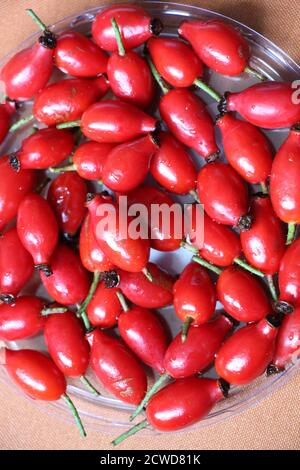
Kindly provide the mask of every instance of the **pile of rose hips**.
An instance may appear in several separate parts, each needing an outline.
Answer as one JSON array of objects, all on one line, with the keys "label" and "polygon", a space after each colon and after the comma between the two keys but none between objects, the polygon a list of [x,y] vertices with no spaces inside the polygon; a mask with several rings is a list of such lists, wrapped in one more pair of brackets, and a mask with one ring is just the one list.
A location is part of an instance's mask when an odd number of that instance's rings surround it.
[{"label": "pile of rose hips", "polygon": [[[97,15],[92,26],[92,40],[77,32],[69,31],[55,36],[32,11],[28,11],[43,31],[37,43],[13,56],[2,70],[1,76],[6,88],[7,100],[0,108],[0,139],[34,119],[44,126],[33,129],[15,153],[0,158],[0,339],[7,342],[21,340],[43,332],[49,356],[39,351],[1,348],[1,362],[15,382],[31,397],[42,400],[66,399],[83,434],[84,430],[77,412],[66,391],[66,377],[78,377],[94,394],[99,393],[85,376],[89,364],[103,386],[116,397],[137,407],[132,419],[146,407],[146,419],[115,440],[114,445],[149,424],[158,430],[171,431],[190,425],[208,414],[214,405],[228,394],[229,384],[246,385],[265,372],[281,371],[298,356],[300,342],[300,239],[294,241],[296,224],[300,222],[300,104],[294,101],[292,83],[266,81],[248,65],[251,50],[240,32],[219,20],[185,20],[177,30],[182,39],[156,36],[163,26],[139,6],[127,4],[108,7]],[[121,239],[118,224],[114,231],[104,228],[100,233],[95,229],[102,218],[98,209],[109,202],[119,213],[118,196],[126,193],[131,204],[174,204],[170,193],[180,195],[191,193],[204,205],[204,242],[197,247],[196,227],[197,203],[191,206],[191,225],[187,240],[180,240],[148,221],[149,239]],[[236,76],[245,72],[255,74],[262,81],[238,93],[227,93],[222,97],[203,81],[204,65],[221,75]],[[191,250],[193,258],[177,279],[149,261],[150,248],[164,252],[176,250],[181,247]],[[217,161],[219,151],[215,138],[215,126],[203,100],[189,88],[193,85],[201,88],[218,102],[219,114],[215,122],[221,133],[227,163]],[[170,342],[164,327],[154,310],[173,303],[176,315],[183,321],[183,330]],[[42,284],[53,301],[51,305],[35,295],[19,295],[35,269],[39,270]],[[272,147],[260,128],[290,128],[290,133],[274,157]],[[160,116],[169,131],[158,129],[157,119],[146,112],[155,103],[155,80],[163,91],[158,104]],[[12,116],[19,105],[33,98],[33,115],[11,124]],[[41,194],[48,180],[37,185],[38,169],[62,173],[50,182],[46,199]],[[146,372],[142,362],[161,375],[148,393]],[[206,163],[198,173],[186,147],[194,150]],[[111,192],[89,193],[90,181],[102,181]],[[70,77],[48,84],[55,66]],[[220,379],[198,377],[213,364]],[[149,171],[159,187],[144,183]],[[214,316],[217,299],[222,303],[225,311]],[[104,330],[117,326],[121,340]],[[262,193],[253,194],[252,184],[261,184]],[[145,43],[144,56],[132,50]],[[78,130],[90,140],[78,143]],[[115,99],[104,99],[109,89]],[[262,278],[269,282],[271,298]],[[238,119],[232,111],[237,111],[245,120]],[[56,167],[71,157],[67,166]],[[239,321],[247,324],[236,330]],[[157,391],[167,379],[170,383]]]}]

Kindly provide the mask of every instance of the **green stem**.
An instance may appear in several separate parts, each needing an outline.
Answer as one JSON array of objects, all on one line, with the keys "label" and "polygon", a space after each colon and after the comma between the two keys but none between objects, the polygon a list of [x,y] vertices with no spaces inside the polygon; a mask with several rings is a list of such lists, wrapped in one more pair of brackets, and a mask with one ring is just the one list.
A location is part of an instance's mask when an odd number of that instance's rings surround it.
[{"label": "green stem", "polygon": [[197,191],[195,190],[190,190],[189,193],[195,200],[198,203],[200,203],[199,197]]},{"label": "green stem", "polygon": [[148,426],[148,424],[149,424],[147,420],[143,420],[143,421],[129,429],[129,430],[120,435],[119,437],[112,441],[112,445],[116,446],[129,437],[135,434],[141,430]]},{"label": "green stem", "polygon": [[276,289],[274,282],[273,277],[272,275],[268,275],[266,276],[269,287],[271,294],[272,297],[275,302],[278,300],[278,297]]},{"label": "green stem", "polygon": [[244,71],[245,72],[256,77],[257,78],[261,81],[266,81],[267,79],[267,77],[266,77],[251,67],[249,66],[247,66]]},{"label": "green stem", "polygon": [[288,232],[286,241],[286,245],[289,245],[294,241],[296,228],[296,224],[294,223],[289,223],[288,226]]},{"label": "green stem", "polygon": [[115,18],[111,18],[111,22],[116,38],[118,48],[118,52],[120,56],[125,56],[126,51],[125,50],[122,40],[121,35],[121,33]]},{"label": "green stem", "polygon": [[80,127],[81,123],[81,120],[73,120],[75,121],[71,121],[62,123],[56,125],[56,128],[60,129],[74,127]]},{"label": "green stem", "polygon": [[200,79],[198,78],[196,78],[193,83],[196,86],[207,93],[209,95],[215,100],[218,102],[221,100],[221,95],[217,92],[211,87]]},{"label": "green stem", "polygon": [[153,385],[148,391],[145,396],[129,419],[130,421],[134,420],[136,416],[137,416],[141,413],[148,403],[150,399],[157,391],[165,381],[169,379],[170,377],[169,375],[165,373],[159,377]]},{"label": "green stem", "polygon": [[219,275],[221,274],[222,270],[216,266],[208,262],[202,258],[201,258],[198,256],[194,256],[193,255],[192,260],[205,267],[209,269]]},{"label": "green stem", "polygon": [[163,93],[166,94],[169,92],[169,88],[164,80],[158,72],[154,64],[149,55],[147,55],[146,58],[152,73],[156,81],[160,87]]},{"label": "green stem", "polygon": [[81,376],[80,379],[81,381],[86,387],[90,392],[97,396],[101,396],[100,395],[99,391],[95,388],[87,378],[86,376]]},{"label": "green stem", "polygon": [[25,126],[27,124],[34,119],[34,116],[32,115],[30,115],[26,117],[21,119],[13,124],[8,131],[13,132],[20,128]]},{"label": "green stem", "polygon": [[49,171],[55,173],[67,172],[72,171],[76,171],[76,168],[74,164],[73,164],[62,167],[49,167]]},{"label": "green stem", "polygon": [[86,309],[94,294],[97,288],[100,278],[100,273],[99,271],[95,271],[93,276],[93,280],[91,284],[89,292],[86,298],[82,303],[79,309],[79,315],[83,315],[81,314],[86,311]]},{"label": "green stem", "polygon": [[40,28],[40,29],[44,31],[47,30],[47,27],[40,19],[32,9],[26,9],[26,11],[29,15]]},{"label": "green stem", "polygon": [[260,184],[262,191],[262,193],[268,195],[269,193],[268,194],[268,189],[266,184],[265,182],[261,182]]},{"label": "green stem", "polygon": [[87,332],[93,329],[91,324],[85,311],[84,311],[79,314],[78,315],[78,311],[76,315],[80,318],[81,318],[84,324],[85,328]]},{"label": "green stem", "polygon": [[153,282],[153,278],[151,274],[148,270],[147,268],[143,268],[142,272],[150,282]]},{"label": "green stem", "polygon": [[79,429],[81,436],[85,437],[86,436],[86,432],[83,425],[77,410],[71,399],[67,394],[63,394],[61,398],[66,402],[70,409],[72,413],[76,423]]},{"label": "green stem", "polygon": [[187,316],[183,324],[181,338],[183,344],[186,341],[189,328],[193,320],[194,319],[190,316]]},{"label": "green stem", "polygon": [[47,316],[53,314],[62,314],[68,311],[68,309],[64,307],[55,307],[49,308],[45,307],[40,311],[41,316]]},{"label": "green stem", "polygon": [[193,254],[198,255],[199,251],[197,248],[191,245],[185,241],[184,240],[182,241],[180,246],[188,251],[192,252]]},{"label": "green stem", "polygon": [[121,292],[117,292],[116,294],[118,298],[124,312],[128,312],[130,310],[128,305],[122,293]]},{"label": "green stem", "polygon": [[264,277],[265,276],[264,273],[259,270],[256,269],[241,259],[239,258],[235,258],[234,261],[234,263],[238,264],[246,270],[260,277]]}]

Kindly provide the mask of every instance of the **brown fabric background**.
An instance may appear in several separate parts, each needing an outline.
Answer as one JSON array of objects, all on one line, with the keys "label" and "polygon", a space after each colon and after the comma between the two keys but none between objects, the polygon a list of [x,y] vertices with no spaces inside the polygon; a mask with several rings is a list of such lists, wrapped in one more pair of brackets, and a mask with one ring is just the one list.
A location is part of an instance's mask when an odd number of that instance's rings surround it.
[{"label": "brown fabric background", "polygon": [[[257,406],[215,427],[179,435],[169,435],[147,438],[133,437],[119,447],[120,450],[125,449],[300,449],[300,419],[299,402],[300,374],[298,373],[288,384]],[[0,384],[0,449],[110,449],[110,436],[90,430],[86,439],[80,439],[76,427],[45,414],[32,405],[28,400],[22,398]],[[192,3],[216,10],[243,22],[267,36],[290,54],[295,60],[300,61],[300,49],[298,45],[300,26],[299,0],[197,0],[187,1],[181,0],[181,3]],[[25,8],[31,7],[39,14],[45,23],[55,22],[67,15],[101,4],[101,0],[0,0],[0,57],[7,52],[30,34],[36,31],[36,27],[24,12]]]}]

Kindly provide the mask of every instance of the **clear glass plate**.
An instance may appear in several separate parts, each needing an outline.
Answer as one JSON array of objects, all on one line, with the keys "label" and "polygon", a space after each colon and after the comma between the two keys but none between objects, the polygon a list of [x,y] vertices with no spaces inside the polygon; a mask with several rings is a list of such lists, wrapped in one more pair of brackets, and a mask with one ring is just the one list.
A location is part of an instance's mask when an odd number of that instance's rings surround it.
[{"label": "clear glass plate", "polygon": [[[144,6],[151,13],[152,17],[159,17],[164,24],[163,34],[170,36],[176,35],[178,25],[186,18],[217,18],[225,20],[240,29],[251,45],[252,49],[252,56],[250,65],[272,80],[279,79],[292,81],[300,76],[300,67],[283,51],[265,37],[248,27],[236,21],[218,13],[195,6],[159,1],[144,1]],[[97,383],[102,396],[97,398],[83,388],[81,382],[72,380],[68,387],[68,392],[75,401],[84,423],[87,429],[92,428],[100,431],[118,433],[118,427],[121,431],[129,427],[128,420],[129,415],[133,408],[112,397]],[[228,399],[219,403],[208,417],[192,426],[188,430],[201,428],[217,424],[243,411],[271,394],[286,382],[297,370],[297,365],[293,365],[281,374],[269,377],[263,375],[253,383],[244,387],[233,387]],[[104,6],[85,11],[78,15],[72,15],[56,23],[52,29],[57,32],[69,29],[89,34],[91,23],[95,16]],[[239,77],[229,78],[208,71],[206,78],[213,87],[220,92],[240,90],[254,83],[255,79],[245,74]],[[191,256],[184,250],[179,250],[174,253],[163,253],[152,250],[151,259],[174,274],[178,274],[189,261]],[[64,420],[72,422],[72,417],[63,402],[44,403],[35,401],[36,405],[43,410]],[[18,136],[9,137],[1,147],[1,155],[16,150],[20,141],[28,132],[28,128],[18,132]],[[173,333],[177,333],[180,325],[170,307],[162,309],[159,313],[165,319]],[[15,348],[26,347],[31,348],[44,349],[42,337],[37,337],[19,343],[10,343],[9,347]],[[6,63],[10,56],[33,43],[40,34],[36,33],[25,41],[0,61],[0,68]],[[276,149],[287,135],[285,130],[266,131]],[[196,91],[207,103],[212,113],[217,114],[216,105],[209,97],[200,91]],[[36,290],[37,281],[33,280],[26,292],[34,292],[45,297],[45,292],[40,288]],[[0,368],[0,380],[17,391],[16,387],[12,385],[3,368]],[[21,109],[21,117],[30,113],[30,102]],[[159,433],[151,428],[141,431],[145,435]],[[153,374],[149,369],[149,382],[153,381]],[[210,370],[207,375],[214,376],[214,371]],[[91,379],[94,383],[96,379],[91,375]],[[195,162],[199,162],[199,158],[195,157]],[[60,73],[55,73],[56,78]]]}]

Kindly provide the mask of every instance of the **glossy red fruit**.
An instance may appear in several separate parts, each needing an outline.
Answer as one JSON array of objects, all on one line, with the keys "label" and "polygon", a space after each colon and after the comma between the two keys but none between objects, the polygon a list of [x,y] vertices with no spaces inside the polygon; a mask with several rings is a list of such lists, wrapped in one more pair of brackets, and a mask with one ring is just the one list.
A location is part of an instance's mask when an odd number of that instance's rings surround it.
[{"label": "glossy red fruit", "polygon": [[10,159],[12,165],[17,171],[20,167],[23,169],[47,169],[51,166],[57,165],[70,156],[74,146],[74,136],[67,130],[61,130],[54,128],[47,128],[45,129],[40,129],[25,139],[23,141],[20,149],[17,154],[13,154]]},{"label": "glossy red fruit", "polygon": [[12,117],[16,110],[16,106],[14,102],[9,101],[5,101],[5,102],[0,104],[0,144],[2,143],[6,136],[9,130],[11,123]]},{"label": "glossy red fruit", "polygon": [[19,206],[17,220],[17,228],[18,234],[23,245],[32,256],[36,269],[45,270],[46,274],[50,275],[49,267],[50,259],[56,247],[58,239],[58,227],[54,213],[48,203],[39,194],[29,193],[23,200]]},{"label": "glossy red fruit", "polygon": [[31,170],[21,170],[17,172],[13,170],[9,162],[9,156],[2,156],[0,159],[0,231],[2,231],[5,225],[13,219],[16,215],[20,204],[24,197],[31,191],[32,191],[36,180],[35,173]]},{"label": "glossy red fruit", "polygon": [[177,38],[164,37],[160,38],[151,38],[146,45],[154,64],[160,75],[169,83],[176,88],[183,87],[191,87],[196,78],[202,77],[203,73],[203,67],[202,63],[193,50],[185,43]]},{"label": "glossy red fruit", "polygon": [[20,296],[11,304],[4,303],[0,305],[0,339],[3,341],[13,341],[22,340],[33,336],[39,333],[44,327],[46,318],[40,315],[45,303],[40,298],[33,296]]},{"label": "glossy red fruit", "polygon": [[271,303],[262,283],[258,278],[245,270],[235,266],[230,266],[220,273],[217,283],[217,293],[219,301],[221,302],[226,312],[239,321],[244,322],[255,322],[262,319],[272,311]]},{"label": "glossy red fruit", "polygon": [[179,142],[169,133],[161,132],[159,136],[159,148],[151,159],[150,171],[155,180],[168,191],[179,194],[186,194],[195,189],[197,178],[197,171],[192,159],[183,145]]},{"label": "glossy red fruit", "polygon": [[116,293],[120,292],[120,289],[116,287],[108,288],[106,287],[104,282],[100,282],[92,298],[87,307],[87,314],[90,321],[93,326],[97,326],[101,328],[109,328],[113,327],[117,324],[117,320],[122,311],[122,307]]},{"label": "glossy red fruit", "polygon": [[4,358],[2,363],[11,378],[26,394],[35,399],[49,401],[54,401],[59,399],[66,391],[66,381],[64,376],[51,359],[42,352],[28,349],[14,350],[3,348],[4,352]]},{"label": "glossy red fruit", "polygon": [[73,312],[68,311],[61,314],[52,314],[47,317],[44,330],[45,341],[50,355],[56,365],[65,376],[72,377],[79,377],[84,375],[89,364],[89,356],[90,350],[89,345],[85,337],[84,330],[80,321]]},{"label": "glossy red fruit", "polygon": [[14,296],[17,295],[27,282],[32,274],[33,270],[33,265],[32,258],[25,248],[23,246],[20,240],[16,229],[12,228],[0,236],[0,296],[10,295]]},{"label": "glossy red fruit", "polygon": [[109,259],[99,247],[92,229],[90,221],[90,216],[88,213],[82,225],[80,233],[79,244],[79,252],[81,261],[84,267],[89,271],[93,273],[97,271],[101,272],[113,270],[114,266]]},{"label": "glossy red fruit", "polygon": [[212,316],[215,310],[216,302],[216,292],[212,281],[206,269],[200,266],[196,263],[192,262],[187,265],[174,285],[174,307],[176,315],[184,322],[186,321],[188,317],[192,319],[194,325],[200,325],[208,321]]},{"label": "glossy red fruit", "polygon": [[300,307],[300,267],[299,263],[300,251],[300,239],[296,239],[287,249],[284,255],[281,260],[278,279],[280,295],[280,300],[286,301],[296,307]]},{"label": "glossy red fruit", "polygon": [[263,197],[257,196],[253,198],[251,206],[251,212],[253,216],[253,222],[251,228],[247,231],[241,232],[240,237],[243,251],[249,263],[256,268],[263,271],[266,275],[272,275],[278,272],[281,259],[286,251],[285,240],[285,231],[281,222],[276,215],[274,211],[269,197]]},{"label": "glossy red fruit", "polygon": [[114,191],[125,193],[134,189],[144,181],[148,173],[152,156],[158,150],[158,145],[155,136],[149,135],[115,146],[108,155],[103,166],[103,183],[109,188]]},{"label": "glossy red fruit", "polygon": [[52,126],[74,120],[80,119],[85,110],[91,105],[103,97],[109,89],[109,85],[104,77],[100,77],[95,79],[90,79],[76,78],[61,80],[51,84],[39,92],[35,99],[33,109],[33,113],[37,120],[48,126]]},{"label": "glossy red fruit", "polygon": [[[101,196],[97,195],[90,201],[86,204],[90,214],[92,227],[97,241],[100,247],[109,258],[113,264],[122,269],[132,272],[140,272],[145,268],[149,258],[149,253],[150,249],[148,240],[140,238],[133,239],[128,236],[124,238],[127,233],[122,235],[122,225],[124,225],[125,231],[128,232],[128,220],[123,220],[120,226],[119,210],[118,205],[111,200],[106,201]],[[115,224],[106,224],[108,212],[113,218],[116,214]],[[113,228],[108,225],[115,225]]]},{"label": "glossy red fruit", "polygon": [[91,106],[83,114],[81,122],[81,128],[84,135],[92,140],[102,143],[121,143],[138,137],[143,134],[146,134],[155,130],[156,123],[156,119],[146,114],[141,110],[131,104],[116,100],[104,100]]},{"label": "glossy red fruit", "polygon": [[182,22],[178,30],[179,34],[190,43],[201,60],[211,69],[220,74],[231,76],[240,75],[245,69],[248,63],[250,55],[250,48],[247,42],[239,31],[232,26],[219,20],[187,20]]},{"label": "glossy red fruit", "polygon": [[176,379],[192,376],[203,371],[213,363],[215,355],[221,346],[224,339],[231,330],[233,325],[231,320],[223,315],[219,315],[217,318],[207,323],[197,326],[191,326],[188,331],[186,340],[183,344],[182,340],[181,333],[176,336],[167,349],[164,360],[164,366],[167,374]]},{"label": "glossy red fruit", "polygon": [[87,193],[87,187],[85,181],[75,172],[66,172],[58,176],[51,184],[48,191],[47,199],[56,216],[60,230],[64,233],[73,236],[77,233],[83,221],[87,211],[85,205]]},{"label": "glossy red fruit", "polygon": [[56,248],[51,258],[51,267],[53,274],[48,277],[41,271],[41,279],[45,288],[50,296],[57,302],[63,305],[70,305],[82,302],[86,297],[88,293],[90,285],[89,277],[87,272],[82,265],[80,259],[72,249],[65,245],[59,244]]},{"label": "glossy red fruit", "polygon": [[[240,239],[236,233],[229,228],[215,222],[206,214],[202,210],[199,205],[193,204],[188,211],[190,218],[190,223],[188,233],[191,244],[198,248],[201,257],[213,264],[224,267],[233,264],[235,259],[239,257],[242,251]],[[199,231],[197,224],[198,217],[203,217],[202,221],[203,233],[203,238],[198,239]]]},{"label": "glossy red fruit", "polygon": [[197,186],[199,197],[208,216],[217,222],[226,225],[237,226],[242,229],[248,229],[250,224],[249,216],[246,215],[249,208],[249,198],[247,186],[242,179],[231,166],[221,162],[214,162],[202,167],[198,175],[198,182]]},{"label": "glossy red fruit", "polygon": [[78,146],[73,155],[73,162],[74,168],[81,177],[88,180],[102,180],[103,174],[103,166],[108,154],[113,149],[114,145],[109,143],[100,143],[92,141],[88,141],[83,143]]},{"label": "glossy red fruit", "polygon": [[161,116],[170,130],[179,141],[185,145],[195,150],[199,155],[208,160],[215,159],[219,152],[216,142],[214,132],[214,125],[211,117],[207,110],[204,102],[197,96],[187,89],[174,89],[165,94],[160,101],[159,108]]},{"label": "glossy red fruit", "polygon": [[272,129],[290,127],[300,120],[300,104],[297,99],[293,99],[293,94],[295,90],[289,82],[266,81],[261,83],[256,84],[239,92],[225,94],[226,107],[228,111],[237,111],[241,116],[252,124],[260,127]]},{"label": "glossy red fruit", "polygon": [[168,345],[168,340],[167,335],[162,323],[157,315],[153,312],[147,309],[136,306],[133,306],[127,311],[122,312],[118,319],[118,329],[123,340],[127,345],[137,356],[140,360],[160,373],[163,374],[165,370],[164,365],[164,358]]},{"label": "glossy red fruit", "polygon": [[204,418],[210,412],[214,405],[224,397],[223,391],[219,381],[213,379],[190,377],[192,378],[180,379],[166,386],[151,398],[146,409],[146,414],[148,422],[156,429],[163,431],[174,431],[188,426]]},{"label": "glossy red fruit", "polygon": [[64,73],[77,77],[95,77],[106,72],[108,57],[92,40],[80,33],[75,31],[68,31],[63,33],[58,37],[54,55],[54,60],[57,67]]},{"label": "glossy red fruit", "polygon": [[273,325],[273,319],[263,319],[256,323],[245,326],[238,330],[228,338],[218,352],[216,357],[215,366],[217,372],[220,376],[231,384],[240,385],[244,385],[253,381],[263,373],[272,359],[274,354],[277,331],[277,327]]},{"label": "glossy red fruit", "polygon": [[290,364],[295,362],[299,358],[300,352],[300,309],[296,308],[291,314],[285,316],[281,325],[278,331],[276,342],[275,352],[273,357],[272,364],[276,369],[280,371]]},{"label": "glossy red fruit", "polygon": [[270,195],[273,207],[278,217],[283,221],[287,223],[300,223],[300,196],[298,188],[300,173],[300,131],[295,126],[290,132],[287,138],[278,150],[273,163],[270,182]]},{"label": "glossy red fruit", "polygon": [[[174,200],[164,192],[158,188],[147,185],[141,185],[132,192],[128,194],[128,207],[136,203],[144,205],[147,209],[148,220],[145,220],[145,224],[147,224],[151,233],[150,243],[152,248],[161,251],[173,251],[179,248],[181,243],[183,230],[183,216],[181,211],[172,211],[172,207],[174,204]],[[163,204],[167,211],[170,207],[170,216],[166,211],[165,216],[170,218],[170,228],[163,225],[162,215],[151,216],[151,211],[159,210],[158,206],[162,206]]]},{"label": "glossy red fruit", "polygon": [[152,282],[149,281],[143,273],[132,273],[121,270],[118,273],[120,277],[119,287],[125,296],[133,303],[141,307],[153,309],[163,307],[171,304],[173,299],[173,290],[174,278],[169,274],[161,269],[153,263],[147,263],[147,269],[150,273],[152,277]]},{"label": "glossy red fruit", "polygon": [[93,38],[98,45],[103,49],[110,52],[116,52],[118,49],[115,33],[110,19],[115,18],[120,29],[125,49],[127,50],[135,48],[139,46],[149,39],[152,35],[160,34],[162,27],[160,20],[155,19],[151,20],[150,16],[141,6],[134,4],[116,4],[106,8],[97,15],[92,26],[92,32]]},{"label": "glossy red fruit", "polygon": [[144,369],[131,352],[120,340],[112,337],[97,329],[86,335],[91,347],[91,366],[96,376],[106,389],[115,396],[121,400],[127,403],[138,405],[143,398],[147,388],[147,378]]},{"label": "glossy red fruit", "polygon": [[237,119],[232,114],[226,113],[218,118],[217,125],[221,132],[225,155],[230,165],[249,183],[257,183],[264,182],[270,176],[273,158],[271,147],[270,143],[262,132],[251,124]]}]

